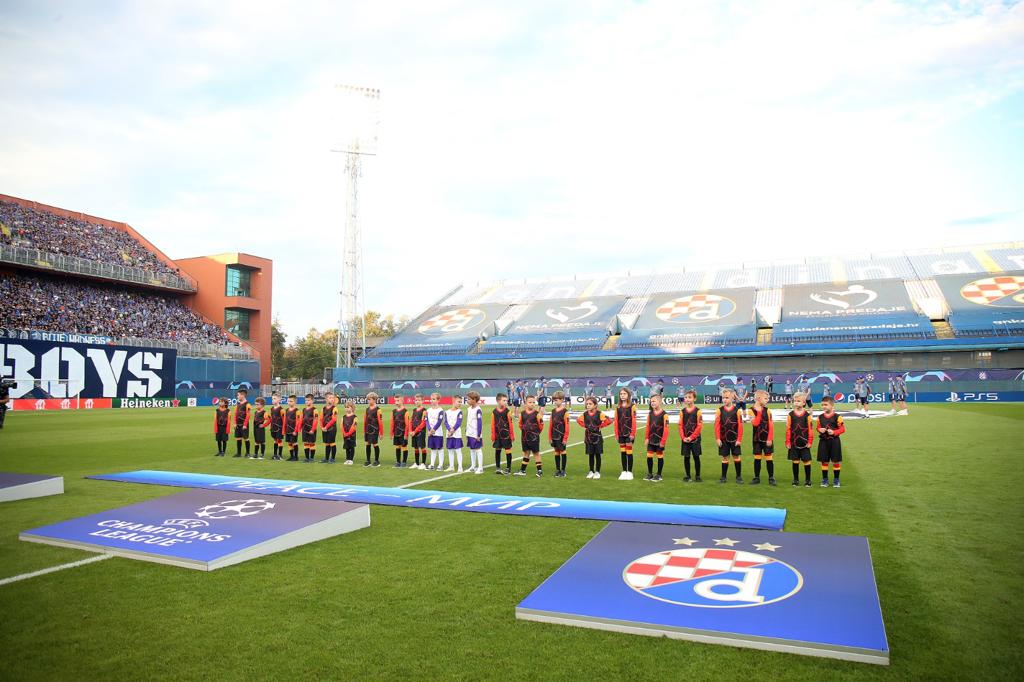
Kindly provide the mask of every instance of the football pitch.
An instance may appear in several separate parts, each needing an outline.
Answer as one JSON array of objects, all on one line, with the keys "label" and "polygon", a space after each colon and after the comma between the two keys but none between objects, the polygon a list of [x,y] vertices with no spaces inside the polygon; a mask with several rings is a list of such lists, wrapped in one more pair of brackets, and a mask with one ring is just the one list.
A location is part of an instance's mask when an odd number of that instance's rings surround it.
[{"label": "football pitch", "polygon": [[[289,678],[402,679],[657,679],[762,677],[767,679],[944,678],[1019,679],[1024,666],[1020,637],[1021,584],[1024,561],[1024,405],[958,405],[912,406],[910,417],[847,421],[841,489],[821,489],[815,463],[812,489],[790,487],[790,464],[777,454],[778,487],[741,485],[719,483],[712,428],[704,428],[703,484],[684,483],[677,431],[669,437],[663,483],[644,482],[644,456],[636,457],[637,480],[620,483],[618,454],[611,438],[606,439],[602,480],[588,481],[579,427],[571,429],[567,479],[554,479],[553,455],[545,454],[545,478],[494,476],[492,450],[485,449],[485,475],[466,474],[429,482],[429,489],[541,496],[787,508],[786,531],[868,537],[892,656],[888,667],[520,621],[513,612],[519,602],[604,526],[601,522],[372,506],[372,527],[209,573],[115,558],[0,586],[3,679]],[[235,459],[232,440],[226,458],[215,458],[210,408],[10,413],[0,437],[0,471],[63,475],[66,494],[0,505],[0,579],[88,558],[90,553],[18,541],[22,530],[175,493],[171,488],[85,480],[84,475],[146,469],[390,486],[435,478],[438,472],[393,468],[394,450],[384,443],[380,468],[363,469],[361,440],[354,467]],[[744,442],[744,479],[752,477],[752,459]],[[777,425],[776,452],[783,452],[783,427]]]}]

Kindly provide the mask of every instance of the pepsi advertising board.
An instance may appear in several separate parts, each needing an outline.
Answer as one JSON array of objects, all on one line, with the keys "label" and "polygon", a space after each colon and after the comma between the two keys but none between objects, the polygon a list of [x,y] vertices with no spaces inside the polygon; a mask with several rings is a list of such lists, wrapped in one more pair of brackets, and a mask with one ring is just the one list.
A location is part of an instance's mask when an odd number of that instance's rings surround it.
[{"label": "pepsi advertising board", "polygon": [[867,539],[858,537],[712,529],[708,528],[610,523],[515,608],[518,619],[552,623],[888,665],[889,651]]},{"label": "pepsi advertising board", "polygon": [[[0,338],[0,376],[15,382],[9,393],[12,399],[29,398],[151,398],[174,399],[177,350],[164,348],[151,348]],[[34,395],[33,391],[42,391],[43,395]]]}]

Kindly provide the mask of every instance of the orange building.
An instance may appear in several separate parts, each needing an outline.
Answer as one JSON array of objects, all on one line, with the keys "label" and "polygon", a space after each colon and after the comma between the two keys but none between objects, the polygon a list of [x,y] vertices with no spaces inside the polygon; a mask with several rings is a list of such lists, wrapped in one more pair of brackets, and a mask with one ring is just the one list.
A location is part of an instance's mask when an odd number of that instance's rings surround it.
[{"label": "orange building", "polygon": [[174,262],[186,274],[197,280],[197,293],[185,297],[185,303],[205,317],[223,325],[228,332],[252,347],[260,359],[261,385],[271,384],[272,260],[241,253],[226,253],[216,255],[179,259]]}]

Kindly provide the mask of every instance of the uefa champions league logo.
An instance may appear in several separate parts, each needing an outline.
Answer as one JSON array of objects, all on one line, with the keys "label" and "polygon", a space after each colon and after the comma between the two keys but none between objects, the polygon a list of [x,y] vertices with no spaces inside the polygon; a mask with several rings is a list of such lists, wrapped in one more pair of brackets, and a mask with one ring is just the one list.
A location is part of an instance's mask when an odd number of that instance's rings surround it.
[{"label": "uefa champions league logo", "polygon": [[[715,547],[689,547],[658,552],[641,557],[629,563],[623,570],[622,578],[629,587],[646,597],[683,606],[706,608],[737,608],[766,605],[786,599],[799,592],[803,585],[803,577],[796,568],[772,556],[731,548],[737,541],[725,538],[715,540]],[[768,543],[758,543],[753,546],[761,552],[773,552],[781,546]],[[698,542],[689,538],[676,539],[677,544],[691,545]]]},{"label": "uefa champions league logo", "polygon": [[277,505],[267,500],[252,499],[244,500],[230,500],[214,504],[206,505],[195,512],[196,517],[215,519],[240,518],[255,515],[273,508]]}]

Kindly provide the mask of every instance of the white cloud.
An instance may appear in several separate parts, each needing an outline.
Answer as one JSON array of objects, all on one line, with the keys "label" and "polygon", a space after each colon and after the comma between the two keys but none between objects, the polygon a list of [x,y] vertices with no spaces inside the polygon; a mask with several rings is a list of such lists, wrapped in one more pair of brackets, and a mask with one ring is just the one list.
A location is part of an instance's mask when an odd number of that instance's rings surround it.
[{"label": "white cloud", "polygon": [[[380,155],[366,162],[362,196],[367,306],[412,315],[462,280],[612,271],[1002,239],[1024,232],[1018,195],[1024,161],[1004,153],[1022,142],[1020,107],[1024,82],[1024,10],[1021,5],[866,2],[724,4],[668,1],[625,5],[611,2],[553,8],[543,3],[487,8],[471,3],[300,3],[296,5],[144,3],[107,16],[77,14],[56,3],[36,12],[1,10],[0,77],[7,83],[0,118],[0,191],[129,221],[174,257],[239,249],[275,259],[275,305],[291,335],[336,323],[344,201],[343,158],[327,151],[336,136],[328,112],[333,83],[344,82],[382,89]],[[1005,212],[1008,221],[965,232],[952,221]]]}]

